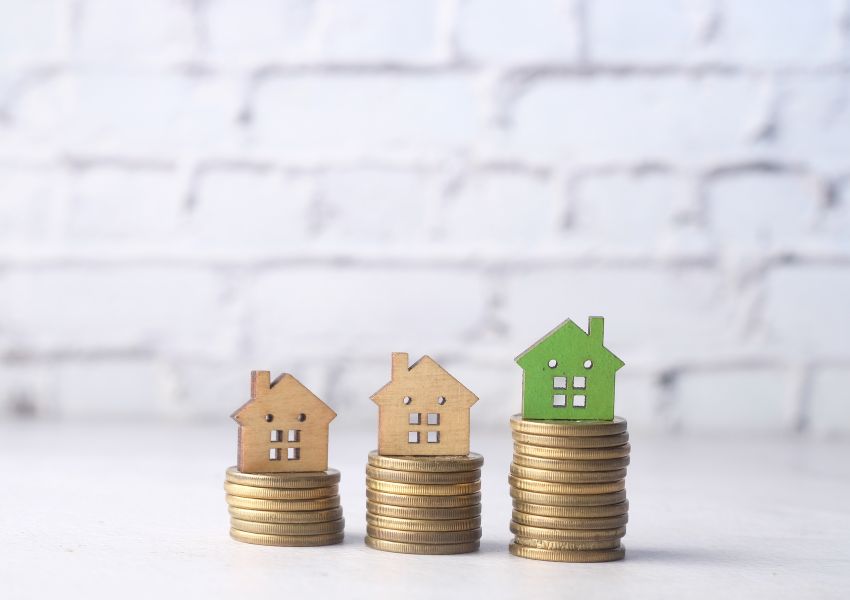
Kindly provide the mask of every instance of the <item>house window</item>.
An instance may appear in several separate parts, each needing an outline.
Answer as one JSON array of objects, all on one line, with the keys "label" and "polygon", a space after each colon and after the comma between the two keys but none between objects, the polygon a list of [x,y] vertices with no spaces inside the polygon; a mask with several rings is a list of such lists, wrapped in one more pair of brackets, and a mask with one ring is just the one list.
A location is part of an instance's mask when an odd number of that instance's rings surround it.
[{"label": "house window", "polygon": [[428,443],[439,443],[439,431],[429,431],[427,434],[427,439]]},{"label": "house window", "polygon": [[266,414],[264,418],[266,422],[272,422],[274,418],[273,414]]},{"label": "house window", "polygon": [[554,394],[553,397],[553,407],[566,407],[566,396],[563,394]]},{"label": "house window", "polygon": [[272,461],[276,461],[280,460],[281,456],[280,449],[278,448],[270,448],[269,451],[269,460]]},{"label": "house window", "polygon": [[583,376],[577,376],[573,378],[573,389],[585,389],[586,385],[586,378]]},{"label": "house window", "polygon": [[409,413],[409,424],[412,425],[419,425],[421,421],[421,414],[419,413]]},{"label": "house window", "polygon": [[440,405],[444,405],[446,402],[446,398],[442,396],[439,396],[437,399],[438,404]]},{"label": "house window", "polygon": [[282,434],[283,434],[282,430],[271,430],[270,435],[270,441],[273,442],[281,442],[282,440]]},{"label": "house window", "polygon": [[287,448],[287,456],[288,460],[300,460],[300,448],[295,447]]},{"label": "house window", "polygon": [[556,389],[566,389],[567,385],[567,377],[553,377],[553,387]]},{"label": "house window", "polygon": [[573,408],[585,408],[586,404],[586,395],[575,395],[573,398]]},{"label": "house window", "polygon": [[403,404],[407,405],[411,404],[412,400],[411,397],[407,396],[406,395],[403,399]]},{"label": "house window", "polygon": [[302,413],[300,413],[296,418],[296,420],[300,422],[304,422],[305,421],[307,417],[306,414]]},{"label": "house window", "polygon": [[420,441],[420,436],[419,432],[415,431],[409,431],[408,434],[408,443],[419,443]]},{"label": "house window", "polygon": [[593,364],[593,362],[589,359],[588,359],[584,361],[583,365],[585,369],[589,369],[592,368]]},{"label": "house window", "polygon": [[439,425],[440,420],[440,416],[439,413],[428,413],[427,416],[427,424],[430,425]]},{"label": "house window", "polygon": [[558,363],[557,360],[553,359],[552,359],[548,361],[548,365],[550,368],[554,368],[557,367]]},{"label": "house window", "polygon": [[290,442],[300,442],[300,430],[290,429],[288,432],[287,441]]}]

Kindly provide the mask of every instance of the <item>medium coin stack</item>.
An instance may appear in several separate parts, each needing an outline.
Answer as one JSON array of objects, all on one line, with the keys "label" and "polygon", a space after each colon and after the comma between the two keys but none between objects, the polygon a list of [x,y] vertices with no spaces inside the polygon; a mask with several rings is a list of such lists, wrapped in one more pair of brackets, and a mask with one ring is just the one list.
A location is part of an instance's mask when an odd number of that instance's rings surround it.
[{"label": "medium coin stack", "polygon": [[513,508],[510,530],[516,536],[508,549],[513,555],[531,559],[566,562],[599,562],[619,560],[624,557],[625,549],[620,542],[626,531],[628,505],[625,488],[625,479],[630,450],[626,421],[618,416],[612,421],[545,421],[523,420],[519,414],[511,418],[514,452],[509,479]]},{"label": "medium coin stack", "polygon": [[385,551],[412,554],[459,554],[478,550],[481,536],[481,506],[480,479],[483,456],[474,453],[464,456],[382,456],[373,450],[369,455],[366,471],[367,501],[367,529],[366,544],[372,548]]},{"label": "medium coin stack", "polygon": [[227,469],[224,487],[231,520],[230,534],[233,539],[248,543],[273,546],[320,546],[341,543],[344,536],[344,521],[338,493],[339,471],[332,469],[322,472],[286,473],[242,473],[234,466]]}]

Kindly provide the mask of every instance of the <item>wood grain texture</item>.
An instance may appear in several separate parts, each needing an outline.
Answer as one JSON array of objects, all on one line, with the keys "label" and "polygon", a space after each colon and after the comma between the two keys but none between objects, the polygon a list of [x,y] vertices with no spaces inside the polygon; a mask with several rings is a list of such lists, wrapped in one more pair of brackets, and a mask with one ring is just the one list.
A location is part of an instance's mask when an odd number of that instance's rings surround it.
[{"label": "wood grain texture", "polygon": [[392,353],[391,381],[375,393],[371,398],[379,407],[379,430],[378,450],[380,454],[392,456],[411,455],[415,456],[464,455],[469,454],[470,438],[470,407],[479,400],[475,395],[427,355],[409,367],[407,353]]},{"label": "wood grain texture", "polygon": [[326,471],[328,462],[328,442],[329,424],[336,416],[335,412],[290,374],[283,374],[272,382],[268,371],[253,371],[251,375],[251,399],[231,416],[239,425],[237,466],[239,471],[249,473],[304,472]]}]

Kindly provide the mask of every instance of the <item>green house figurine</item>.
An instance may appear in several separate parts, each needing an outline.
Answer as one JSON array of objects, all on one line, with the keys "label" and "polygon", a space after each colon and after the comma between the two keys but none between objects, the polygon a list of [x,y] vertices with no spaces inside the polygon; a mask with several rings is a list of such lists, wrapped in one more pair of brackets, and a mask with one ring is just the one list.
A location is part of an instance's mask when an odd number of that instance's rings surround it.
[{"label": "green house figurine", "polygon": [[603,317],[590,317],[587,333],[569,319],[557,326],[515,359],[523,370],[523,418],[543,420],[613,420],[614,414],[615,374],[625,364],[603,345],[604,321]]}]

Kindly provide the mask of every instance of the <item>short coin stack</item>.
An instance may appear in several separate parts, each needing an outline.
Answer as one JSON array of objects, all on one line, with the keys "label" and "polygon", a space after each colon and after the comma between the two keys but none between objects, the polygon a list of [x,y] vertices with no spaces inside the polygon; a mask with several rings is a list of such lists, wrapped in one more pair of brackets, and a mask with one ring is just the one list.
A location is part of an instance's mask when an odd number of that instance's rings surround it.
[{"label": "short coin stack", "polygon": [[235,540],[255,544],[275,546],[323,546],[342,542],[344,535],[344,521],[338,493],[339,471],[332,469],[322,472],[296,473],[242,473],[235,466],[226,470],[225,492],[231,518],[230,536]]},{"label": "short coin stack", "polygon": [[483,456],[473,453],[465,456],[383,456],[374,451],[369,454],[366,471],[367,501],[367,528],[366,545],[378,550],[412,554],[454,554],[472,552],[479,549],[481,534],[481,518],[480,469],[483,463]]},{"label": "short coin stack", "polygon": [[523,420],[519,414],[510,418],[515,449],[509,479],[513,508],[510,530],[516,536],[509,549],[513,555],[532,559],[566,562],[602,562],[622,559],[626,551],[620,542],[626,531],[628,505],[625,488],[625,479],[630,450],[626,421],[618,416],[612,421],[545,421]]}]

